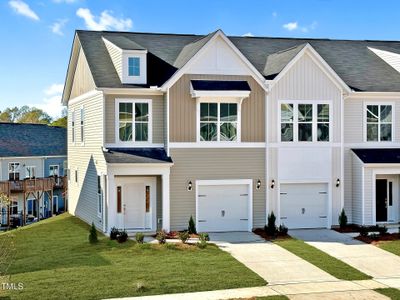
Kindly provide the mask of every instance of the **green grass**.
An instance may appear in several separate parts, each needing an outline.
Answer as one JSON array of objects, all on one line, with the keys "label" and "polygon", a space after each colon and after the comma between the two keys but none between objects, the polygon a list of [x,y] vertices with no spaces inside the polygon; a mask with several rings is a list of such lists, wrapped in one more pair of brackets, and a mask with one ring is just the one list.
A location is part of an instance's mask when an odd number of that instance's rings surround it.
[{"label": "green grass", "polygon": [[378,244],[378,247],[385,250],[393,253],[399,256],[400,256],[400,240],[395,240],[393,241],[384,241]]},{"label": "green grass", "polygon": [[309,262],[314,265],[335,277],[339,279],[346,280],[361,280],[370,279],[371,277],[361,272],[347,264],[337,259],[314,247],[302,241],[292,238],[284,239],[273,241],[278,245]]},{"label": "green grass", "polygon": [[[88,241],[89,226],[75,217],[65,214],[14,231],[16,248],[16,257],[11,267],[11,282],[23,282],[24,290],[8,292],[12,299],[95,299],[115,297],[140,296],[153,294],[176,293],[258,286],[267,284],[264,280],[236,260],[232,256],[211,244],[205,249],[200,249],[195,246],[153,245],[148,244],[140,245],[130,241],[121,245],[99,234],[99,243],[91,246]],[[0,238],[5,236],[0,234]]]},{"label": "green grass", "polygon": [[400,290],[393,288],[382,288],[380,289],[376,289],[375,291],[388,297],[393,300],[397,300],[400,299]]}]

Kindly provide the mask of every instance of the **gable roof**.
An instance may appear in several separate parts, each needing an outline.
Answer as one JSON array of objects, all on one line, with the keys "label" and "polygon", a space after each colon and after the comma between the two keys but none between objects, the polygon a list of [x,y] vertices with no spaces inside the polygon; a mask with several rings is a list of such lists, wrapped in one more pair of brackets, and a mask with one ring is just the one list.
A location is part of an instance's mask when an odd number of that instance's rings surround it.
[{"label": "gable roof", "polygon": [[[154,86],[162,86],[177,70],[183,66],[213,37],[215,33],[204,35],[175,34],[138,33],[134,32],[84,31],[78,30],[76,34],[81,44],[94,78],[97,88],[116,88],[125,87],[136,88]],[[323,59],[344,82],[355,91],[378,92],[400,92],[400,74],[383,60],[368,49],[368,47],[381,49],[386,48],[394,49],[393,52],[400,52],[400,41],[379,41],[345,40],[249,37],[228,36],[229,41],[233,43],[249,62],[266,78],[280,72],[284,67],[306,44],[310,44]],[[147,85],[122,84],[115,70],[103,41],[102,37],[111,40],[123,39],[123,44],[130,44],[127,40],[131,41],[147,50],[148,78]]]},{"label": "gable roof", "polygon": [[23,157],[46,156],[67,156],[67,128],[55,127],[39,124],[0,123],[0,157]]}]

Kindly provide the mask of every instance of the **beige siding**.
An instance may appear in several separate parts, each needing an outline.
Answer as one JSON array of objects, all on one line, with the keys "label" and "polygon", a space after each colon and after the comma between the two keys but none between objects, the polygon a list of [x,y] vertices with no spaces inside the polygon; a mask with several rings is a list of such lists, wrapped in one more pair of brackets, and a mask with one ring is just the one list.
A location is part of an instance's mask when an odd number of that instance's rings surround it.
[{"label": "beige siding", "polygon": [[190,92],[190,80],[197,79],[222,80],[247,80],[251,88],[250,98],[243,100],[241,113],[242,113],[241,141],[246,142],[265,142],[265,92],[252,77],[248,76],[196,75],[190,74],[186,74],[179,79],[170,89],[169,103],[170,119],[169,117],[170,127],[170,142],[196,142],[196,100],[191,97]]},{"label": "beige siding", "polygon": [[116,99],[152,99],[152,120],[153,122],[152,127],[153,143],[162,144],[164,143],[164,100],[163,96],[148,96],[150,95],[142,96],[118,95],[107,95],[105,98],[105,108],[106,136],[106,143],[109,144],[116,143],[115,126],[115,120],[116,116],[115,107]]},{"label": "beige siding", "polygon": [[[72,113],[75,109],[75,115],[76,125],[75,129],[76,135],[76,144],[72,143],[71,123],[69,123],[68,130],[68,167],[70,170],[69,193],[69,211],[89,223],[94,222],[98,229],[102,227],[101,219],[97,215],[97,175],[101,173],[106,173],[106,165],[102,151],[103,139],[103,95],[99,94],[78,104],[69,105],[68,110],[69,120],[71,120]],[[85,112],[84,127],[85,137],[83,146],[80,141],[80,109],[83,104]],[[75,170],[78,170],[78,183],[75,182]]]},{"label": "beige siding", "polygon": [[[196,180],[237,179],[253,179],[253,227],[260,227],[265,226],[265,149],[248,149],[171,149],[171,155],[175,165],[171,168],[170,187],[171,215],[171,230],[181,230],[187,228],[189,219],[192,214],[195,218],[195,191],[187,191],[187,184],[189,180],[195,185]],[[258,179],[262,181],[262,186],[260,190],[255,190],[255,184]]]},{"label": "beige siding", "polygon": [[363,194],[363,176],[364,170],[362,162],[355,156],[353,156],[352,159],[352,216],[352,222],[356,224],[362,224],[363,220],[362,216],[363,210],[362,206],[363,198],[362,200]]},{"label": "beige siding", "polygon": [[111,59],[114,65],[116,72],[117,72],[120,79],[122,82],[122,50],[116,46],[112,43],[105,39],[103,39]]},{"label": "beige siding", "polygon": [[77,97],[85,93],[95,89],[95,84],[90,70],[84,53],[81,48],[80,50],[74,76],[71,91],[70,99]]}]

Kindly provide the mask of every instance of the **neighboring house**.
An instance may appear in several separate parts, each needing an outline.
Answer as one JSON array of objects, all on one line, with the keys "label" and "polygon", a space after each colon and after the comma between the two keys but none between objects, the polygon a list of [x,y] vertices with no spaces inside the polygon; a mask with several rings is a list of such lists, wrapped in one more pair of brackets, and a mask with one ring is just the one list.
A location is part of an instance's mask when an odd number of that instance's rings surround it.
[{"label": "neighboring house", "polygon": [[249,231],[266,223],[268,214],[274,211],[278,221],[293,229],[337,226],[339,212],[344,208],[350,222],[358,224],[399,223],[400,169],[400,42],[248,37],[228,37],[220,30],[204,36],[168,34],[76,31],[63,96],[63,103],[68,106],[68,163],[71,174],[69,186],[69,212],[109,233],[113,226],[133,231],[178,230],[186,229],[190,216],[194,216],[198,231]]},{"label": "neighboring house", "polygon": [[15,225],[22,225],[30,221],[43,219],[65,211],[67,181],[64,173],[67,157],[67,129],[38,124],[0,123],[0,192],[8,195],[11,201],[10,207],[1,207],[1,224],[5,225],[11,221]]}]

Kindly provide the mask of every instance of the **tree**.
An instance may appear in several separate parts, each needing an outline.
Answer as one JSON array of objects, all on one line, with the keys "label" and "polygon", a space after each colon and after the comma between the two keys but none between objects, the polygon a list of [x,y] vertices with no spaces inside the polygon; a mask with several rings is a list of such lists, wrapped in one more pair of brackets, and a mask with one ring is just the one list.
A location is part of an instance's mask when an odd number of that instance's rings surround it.
[{"label": "tree", "polygon": [[62,110],[61,117],[53,121],[50,125],[51,126],[55,126],[62,127],[66,128],[67,126],[67,109],[65,108]]},{"label": "tree", "polygon": [[27,106],[23,106],[20,110],[20,114],[16,121],[17,123],[21,123],[42,124],[49,124],[52,120],[50,116],[47,113],[40,109],[34,107],[30,108]]},{"label": "tree", "polygon": [[1,112],[0,110],[0,122],[15,122],[18,117],[19,117],[20,110],[18,107],[14,107],[12,108],[7,108],[3,111]]},{"label": "tree", "polygon": [[93,221],[92,223],[89,235],[89,242],[92,244],[94,244],[98,242],[97,231]]}]

